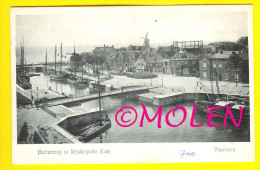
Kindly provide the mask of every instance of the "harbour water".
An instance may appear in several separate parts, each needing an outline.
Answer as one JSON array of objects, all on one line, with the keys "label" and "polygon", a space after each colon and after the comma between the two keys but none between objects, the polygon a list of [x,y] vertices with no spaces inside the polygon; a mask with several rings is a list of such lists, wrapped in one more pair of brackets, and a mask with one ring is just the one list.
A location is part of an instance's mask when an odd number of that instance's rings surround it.
[{"label": "harbour water", "polygon": [[[101,101],[103,111],[102,114],[108,114],[112,124],[111,128],[109,129],[99,137],[98,137],[88,142],[91,143],[101,143],[99,142],[108,143],[156,143],[163,142],[161,143],[182,142],[246,142],[250,141],[249,124],[245,127],[239,127],[237,128],[233,126],[223,127],[223,124],[217,127],[207,127],[207,119],[198,112],[195,118],[194,124],[199,124],[204,123],[204,125],[200,127],[191,127],[190,124],[191,115],[194,103],[183,103],[175,105],[164,106],[162,111],[161,128],[157,126],[158,119],[157,118],[152,122],[148,122],[145,118],[144,121],[143,127],[140,127],[140,122],[143,111],[141,104],[145,104],[148,114],[151,118],[156,114],[158,107],[122,96],[117,96],[115,97],[111,97],[103,98]],[[89,87],[81,88],[77,88],[72,84],[65,82],[50,81],[49,76],[42,75],[40,76],[31,77],[31,81],[33,89],[37,88],[42,88],[46,89],[49,87],[59,93],[71,94],[74,96],[89,95]],[[115,118],[116,113],[121,107],[127,105],[135,108],[138,114],[136,123],[130,127],[121,127],[116,123]],[[178,106],[183,106],[187,111],[187,117],[184,123],[178,127],[169,127],[165,121],[165,116],[168,111],[173,109]],[[170,116],[170,122],[176,124],[182,121],[183,115],[179,109],[174,116],[176,117]],[[80,104],[85,108],[98,108],[98,100],[94,100]],[[77,110],[79,106],[75,106],[71,109]],[[130,113],[128,119],[134,119]],[[218,124],[213,121],[212,124]]]},{"label": "harbour water", "polygon": [[[31,47],[25,46],[24,49],[24,51],[26,59],[26,64],[30,64],[35,63],[33,64],[45,63],[45,59],[46,53],[47,51],[48,58],[48,62],[54,62],[55,60],[54,53],[55,55],[55,49],[54,45],[53,47],[48,46],[46,47],[35,47],[37,46]],[[69,53],[73,53],[74,49],[74,46],[66,46],[66,44],[63,44],[63,52],[64,58],[63,56],[63,61],[69,61],[70,57]],[[92,50],[96,47],[92,46],[78,46],[77,45],[76,50],[77,53],[93,51]],[[20,64],[21,52],[20,46],[17,46],[16,49],[16,64]],[[59,55],[60,51],[60,44],[57,44],[57,61],[59,61],[60,57]]]},{"label": "harbour water", "polygon": [[38,89],[50,89],[60,94],[64,93],[64,94],[68,96],[72,95],[73,97],[77,97],[89,94],[89,89],[87,86],[81,87],[75,86],[74,84],[64,81],[66,82],[52,80],[51,81],[50,76],[42,74],[39,76],[35,76],[30,78],[30,81],[32,85],[32,89],[37,89],[38,86]]}]

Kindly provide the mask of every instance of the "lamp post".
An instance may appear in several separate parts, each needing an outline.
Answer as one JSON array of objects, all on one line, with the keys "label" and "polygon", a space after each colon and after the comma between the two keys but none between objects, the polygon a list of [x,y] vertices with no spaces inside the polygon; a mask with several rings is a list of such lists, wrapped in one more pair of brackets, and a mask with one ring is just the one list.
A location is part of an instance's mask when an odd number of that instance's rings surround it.
[{"label": "lamp post", "polygon": [[39,108],[39,103],[38,90],[38,86],[37,88],[37,111]]},{"label": "lamp post", "polygon": [[163,86],[163,73],[161,79],[162,77],[162,88]]},{"label": "lamp post", "polygon": [[99,100],[99,106],[100,120],[100,125],[102,125],[102,120],[101,105],[101,95],[100,86],[99,71],[99,58],[100,54],[97,54],[97,69],[96,67],[97,71],[98,80],[99,94],[98,92]]},{"label": "lamp post", "polygon": [[235,77],[236,87],[238,84],[238,77],[239,79],[238,74],[238,70],[236,68],[235,73]]}]

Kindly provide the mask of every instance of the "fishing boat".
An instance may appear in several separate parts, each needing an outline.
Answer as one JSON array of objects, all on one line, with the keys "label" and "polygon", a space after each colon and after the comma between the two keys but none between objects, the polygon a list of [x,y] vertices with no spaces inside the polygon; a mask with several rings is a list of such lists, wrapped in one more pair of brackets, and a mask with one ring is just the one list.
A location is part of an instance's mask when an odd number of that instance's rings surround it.
[{"label": "fishing boat", "polygon": [[56,45],[55,48],[55,70],[53,74],[50,74],[50,79],[52,80],[63,81],[67,81],[68,75],[64,72],[62,70],[62,56],[63,58],[62,53],[62,42],[61,44],[61,52],[60,50],[61,62],[60,70],[58,73],[57,70],[56,55],[57,51],[56,50]]},{"label": "fishing boat", "polygon": [[[75,63],[74,65],[74,76],[73,73],[73,67],[72,67],[67,70],[71,71],[71,74],[69,75],[68,82],[73,84],[77,84],[78,80],[77,73],[77,69]],[[74,49],[73,56],[74,58],[77,54],[76,53],[75,46],[75,42],[74,44]]]},{"label": "fishing boat", "polygon": [[[209,112],[210,111],[205,109],[208,107],[223,107],[220,109],[215,109],[213,112],[214,115],[218,115],[218,117],[215,117],[211,119],[213,120],[224,123],[223,122],[225,118],[226,114],[226,105],[228,105],[233,115],[236,122],[239,122],[240,116],[240,107],[241,105],[243,109],[242,116],[242,122],[246,122],[249,123],[250,121],[250,107],[244,103],[243,102],[239,102],[235,100],[231,101],[221,100],[216,99],[218,100],[212,101],[195,101],[195,103],[197,106],[197,108],[203,116],[205,119]],[[232,120],[230,116],[227,116],[227,119],[230,123]]]},{"label": "fishing boat", "polygon": [[84,87],[88,86],[89,82],[89,80],[88,79],[80,78],[79,78],[76,84],[78,87]]},{"label": "fishing boat", "polygon": [[[82,72],[81,78],[78,79],[77,83],[76,83],[78,87],[84,87],[88,86],[89,82],[89,80],[88,79],[84,79],[84,71],[83,67],[84,63],[82,60],[81,70],[81,74]],[[83,61],[83,58],[82,59]]]},{"label": "fishing boat", "polygon": [[[226,95],[220,95],[218,84],[218,79],[216,79],[216,84],[218,92],[218,94],[213,94],[213,89],[212,91],[212,95],[210,96],[205,90],[204,86],[200,81],[200,83],[204,90],[207,96],[207,100],[198,100],[197,95],[196,96],[195,104],[196,104],[198,111],[203,114],[199,114],[206,120],[207,119],[206,117],[209,113],[209,109],[206,110],[207,107],[221,107],[221,109],[214,109],[213,113],[214,115],[218,115],[218,117],[216,117],[212,118],[212,121],[215,121],[219,123],[224,121],[224,120],[226,116],[226,112],[227,110],[226,105],[228,105],[233,115],[236,122],[239,122],[240,116],[240,107],[241,105],[243,109],[242,116],[242,124],[248,124],[250,121],[250,113],[249,100],[249,96],[247,97],[242,98],[234,96],[230,97],[229,96],[228,91]],[[227,121],[231,123],[232,123],[232,120],[230,116],[227,116]]]},{"label": "fishing boat", "polygon": [[[99,99],[98,97],[99,103],[99,118],[95,120],[92,124],[88,125],[83,132],[79,134],[80,140],[84,141],[85,142],[89,141],[99,136],[110,128],[111,128],[111,123],[110,118],[109,120],[107,113],[104,119],[101,109],[101,91],[99,87]],[[99,71],[97,71],[98,73],[98,82],[100,86],[99,74]]]},{"label": "fishing boat", "polygon": [[67,75],[65,75],[61,73],[57,73],[55,74],[51,74],[50,77],[51,80],[63,81],[67,81]]},{"label": "fishing boat", "polygon": [[26,59],[24,53],[24,43],[25,42],[21,43],[21,59],[20,66],[17,66],[16,73],[17,71],[16,78],[17,76],[16,81],[17,81],[16,83],[21,87],[26,90],[27,89],[31,89],[32,87],[32,86],[30,82],[30,75],[28,75],[26,67]]},{"label": "fishing boat", "polygon": [[61,42],[60,53],[60,70],[61,71],[57,72],[56,55],[56,45],[55,48],[55,70],[54,74],[51,74],[50,76],[51,80],[63,81],[67,81],[68,76],[67,73],[62,71],[62,56],[63,58],[62,53],[62,44]]},{"label": "fishing boat", "polygon": [[74,84],[76,84],[78,80],[76,76],[73,76],[71,73],[68,78],[68,82]]}]

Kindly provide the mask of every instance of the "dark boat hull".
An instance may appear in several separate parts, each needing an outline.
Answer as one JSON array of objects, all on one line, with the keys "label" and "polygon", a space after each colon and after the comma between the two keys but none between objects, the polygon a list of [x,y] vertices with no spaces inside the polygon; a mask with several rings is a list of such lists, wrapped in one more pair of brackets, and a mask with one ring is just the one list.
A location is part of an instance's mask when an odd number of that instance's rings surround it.
[{"label": "dark boat hull", "polygon": [[[206,110],[207,107],[217,107],[214,102],[201,101],[197,101],[199,102],[196,102],[197,108],[195,119],[196,120],[203,123],[207,122],[208,119],[207,116],[209,113],[209,109]],[[214,109],[213,111],[213,115],[218,115],[218,117],[212,117],[211,120],[212,124],[221,124],[223,125],[225,119],[226,113],[226,107],[224,106],[220,109]],[[242,117],[240,126],[247,125],[250,123],[250,117],[249,112],[247,109],[243,108]],[[240,110],[238,109],[232,109],[232,107],[230,107],[230,109],[233,115],[236,122],[238,123],[240,118]],[[227,125],[230,124],[234,124],[229,114],[227,117]]]},{"label": "dark boat hull", "polygon": [[87,142],[97,137],[103,133],[110,128],[111,128],[111,122],[110,120],[106,120],[103,124],[104,125],[100,125],[96,124],[93,126],[96,126],[95,132],[94,130],[93,132],[88,134],[84,134],[84,131],[80,136],[82,137],[80,137],[82,141]]}]

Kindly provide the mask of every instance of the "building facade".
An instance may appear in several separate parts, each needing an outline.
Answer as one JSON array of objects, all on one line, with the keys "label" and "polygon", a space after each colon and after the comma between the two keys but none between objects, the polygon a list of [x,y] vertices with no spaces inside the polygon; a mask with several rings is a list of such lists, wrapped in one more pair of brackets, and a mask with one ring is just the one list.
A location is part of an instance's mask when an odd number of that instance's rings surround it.
[{"label": "building facade", "polygon": [[[215,54],[205,54],[200,58],[199,62],[199,66],[200,78],[206,80],[212,80],[236,82],[241,82],[248,83],[249,79],[248,64],[248,55],[246,54],[240,53],[236,51],[221,51]],[[237,54],[241,59],[241,63],[237,68],[237,70],[234,69],[231,64],[229,59],[232,54]]]}]

